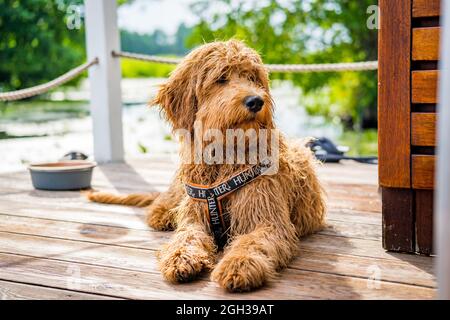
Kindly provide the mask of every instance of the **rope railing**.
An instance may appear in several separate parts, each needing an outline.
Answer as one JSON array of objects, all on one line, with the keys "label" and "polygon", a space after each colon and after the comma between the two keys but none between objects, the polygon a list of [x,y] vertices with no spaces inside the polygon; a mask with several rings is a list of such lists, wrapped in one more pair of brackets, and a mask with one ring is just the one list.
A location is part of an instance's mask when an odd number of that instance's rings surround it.
[{"label": "rope railing", "polygon": [[51,90],[64,84],[73,79],[79,75],[92,66],[98,63],[98,58],[96,58],[91,61],[83,64],[71,70],[57,78],[47,83],[28,88],[10,92],[0,93],[0,101],[11,101],[20,100],[43,94]]},{"label": "rope railing", "polygon": [[142,61],[166,64],[176,65],[180,63],[182,59],[178,58],[172,58],[149,55],[140,54],[127,52],[119,52],[113,51],[112,53],[113,57],[120,58],[125,58]]},{"label": "rope railing", "polygon": [[[378,61],[368,61],[366,62],[334,63],[322,64],[266,64],[267,69],[271,72],[303,73],[308,72],[332,72],[378,70]],[[170,58],[126,52],[117,52],[113,51],[112,53],[114,57],[119,57],[142,61],[175,65],[177,64],[182,60],[177,58]]]},{"label": "rope railing", "polygon": [[[267,69],[271,72],[301,73],[310,72],[330,72],[359,71],[374,70],[378,69],[378,61],[368,61],[366,62],[334,63],[322,64],[266,64]],[[99,62],[98,57],[91,61],[81,65],[73,69],[59,77],[47,83],[25,89],[9,92],[0,93],[0,101],[13,101],[33,97],[47,92],[68,82]],[[125,58],[149,62],[176,65],[183,59],[177,58],[171,58],[140,54],[125,52],[117,52],[113,51],[112,56],[119,58]]]}]

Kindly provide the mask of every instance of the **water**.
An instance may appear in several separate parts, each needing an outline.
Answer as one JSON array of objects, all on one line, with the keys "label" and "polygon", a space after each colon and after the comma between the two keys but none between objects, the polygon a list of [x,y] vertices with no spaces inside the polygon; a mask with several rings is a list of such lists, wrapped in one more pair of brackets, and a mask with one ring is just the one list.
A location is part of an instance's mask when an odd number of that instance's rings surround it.
[{"label": "water", "polygon": [[[68,102],[63,99],[89,99],[89,89],[86,81],[76,91],[72,90],[52,93],[52,100],[64,100],[59,102],[18,102],[10,103],[5,107],[0,107],[0,172],[6,172],[22,170],[30,163],[44,161],[55,161],[71,150],[77,150],[89,155],[93,154],[92,133],[92,127],[88,102]],[[170,127],[161,117],[158,109],[148,107],[143,101],[149,101],[156,91],[156,84],[161,83],[164,79],[124,79],[122,84],[124,105],[123,112],[123,124],[125,153],[127,158],[141,158],[158,154],[171,153],[177,150],[177,145],[171,138]],[[309,116],[299,102],[300,90],[287,81],[274,83],[272,90],[275,103],[275,120],[280,130],[289,137],[324,136],[336,139],[342,134],[342,127],[327,122],[324,118]]]}]

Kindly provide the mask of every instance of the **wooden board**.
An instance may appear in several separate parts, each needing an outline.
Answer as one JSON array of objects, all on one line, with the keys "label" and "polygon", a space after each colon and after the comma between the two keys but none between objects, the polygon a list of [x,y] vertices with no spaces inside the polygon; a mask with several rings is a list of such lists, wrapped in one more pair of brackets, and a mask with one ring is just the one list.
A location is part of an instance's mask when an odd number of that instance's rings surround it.
[{"label": "wooden board", "polygon": [[412,103],[437,103],[437,90],[438,72],[439,71],[435,70],[425,71],[412,71]]},{"label": "wooden board", "polygon": [[[367,277],[362,278],[338,276],[327,273],[319,273],[303,270],[287,269],[283,271],[278,279],[262,289],[251,293],[237,294],[230,294],[220,288],[213,282],[208,281],[207,274],[195,282],[177,285],[161,281],[160,276],[151,273],[138,271],[132,272],[111,268],[75,263],[68,263],[64,261],[36,258],[31,262],[21,266],[21,264],[26,257],[6,254],[0,254],[1,260],[8,264],[2,275],[5,278],[16,278],[20,276],[25,280],[36,284],[45,283],[53,287],[67,287],[68,269],[75,270],[82,276],[80,280],[68,278],[82,291],[92,291],[100,295],[113,295],[135,299],[271,299],[374,299],[382,297],[386,299],[415,299],[422,298],[429,299],[434,298],[435,289],[421,286],[412,286],[396,283],[380,281],[373,284],[378,286],[377,290],[367,285]],[[50,262],[52,267],[48,268]],[[369,271],[368,276],[372,275]]]},{"label": "wooden board", "polygon": [[412,145],[417,146],[436,146],[436,113],[412,113],[411,126],[411,133]]},{"label": "wooden board", "polygon": [[382,188],[383,214],[383,247],[387,250],[397,252],[414,252],[414,223],[413,200],[413,194],[411,189],[404,189]]},{"label": "wooden board", "polygon": [[433,251],[433,209],[434,205],[433,200],[433,190],[416,190],[415,193],[416,222],[416,237],[417,249],[420,254],[430,255]]},{"label": "wooden board", "polygon": [[441,0],[413,0],[412,12],[412,16],[416,18],[417,17],[435,17],[440,15],[440,4]]},{"label": "wooden board", "polygon": [[379,151],[379,182],[382,187],[407,188],[411,187],[410,174],[410,80],[410,73],[411,65],[410,61],[411,43],[411,0],[379,0],[380,14],[381,14],[379,36],[379,69],[378,73],[379,85],[378,95]]},{"label": "wooden board", "polygon": [[435,156],[429,155],[412,155],[412,165],[413,187],[415,189],[433,189],[434,187],[435,160]]},{"label": "wooden board", "polygon": [[[430,191],[424,191],[433,188],[434,172],[434,148],[436,144],[436,106],[438,102],[437,91],[439,72],[437,72],[440,49],[440,31],[439,22],[440,0],[380,1],[381,21],[379,52],[380,69],[379,74],[379,141],[380,185],[383,189],[382,203],[383,219],[383,246],[389,250],[414,253],[418,252],[428,254],[430,250],[430,223],[432,219],[430,211]],[[392,96],[390,100],[383,96],[383,83],[394,82],[386,88]],[[408,66],[409,70],[406,77],[402,76]],[[411,48],[402,42],[411,41]],[[391,68],[387,67],[390,63],[395,64]],[[410,34],[403,28],[409,28]],[[402,5],[403,11],[397,10]],[[400,178],[408,176],[409,180]],[[399,44],[395,44],[397,36]],[[384,72],[385,68],[391,72]],[[394,72],[397,67],[399,72]],[[383,32],[386,36],[383,40]]]},{"label": "wooden board", "polygon": [[[165,240],[155,241],[156,235],[148,232],[147,237],[141,237],[139,241],[134,241],[129,237],[125,236],[118,241],[118,239],[112,240],[107,244],[107,240],[100,237],[83,238],[83,234],[77,237],[70,235],[65,239],[49,234],[50,230],[42,232],[30,226],[26,233],[20,233],[20,228],[15,232],[0,232],[0,242],[3,252],[45,258],[77,262],[108,267],[115,267],[135,271],[159,272],[157,268],[152,267],[155,257],[155,252],[168,242],[171,233],[166,233]],[[300,246],[300,252],[309,252],[301,255],[302,259],[294,261],[290,267],[295,268],[302,268],[303,258],[319,250],[324,256],[322,263],[329,261],[333,257],[326,257],[330,255],[350,256],[352,261],[364,261],[368,263],[375,257],[379,264],[386,266],[402,264],[398,258],[386,253],[379,245],[379,239],[349,237],[335,232],[331,235],[321,233],[315,236],[302,239]],[[129,257],[136,262],[123,264],[119,259],[111,259],[111,256],[120,257],[118,256]],[[402,275],[391,275],[390,280],[399,282]],[[345,273],[345,265],[340,265],[336,263],[335,268],[339,265],[341,272]],[[424,285],[433,286],[432,282],[418,280]],[[39,244],[39,251],[29,245],[33,243]],[[321,267],[316,267],[308,270],[323,271]],[[20,245],[21,249],[14,249],[13,243]],[[425,274],[420,275],[415,269],[416,275],[423,279]],[[404,263],[403,268],[408,270],[408,263]],[[91,253],[96,253],[97,259],[92,258]],[[401,281],[409,284],[408,277]],[[40,234],[38,237],[30,233]],[[426,264],[427,260],[421,260]],[[78,231],[74,229],[73,234]],[[12,225],[6,228],[11,229]],[[359,274],[365,270],[360,270]]]},{"label": "wooden board", "polygon": [[[230,294],[209,280],[209,274],[204,274],[196,282],[180,285],[167,284],[160,274],[155,254],[172,236],[171,232],[152,231],[145,225],[145,209],[89,203],[79,192],[54,192],[33,190],[27,173],[0,175],[0,289],[2,281],[18,286],[27,283],[19,296],[34,298],[41,288],[55,292],[49,299],[64,299],[66,292],[84,296],[79,298],[184,299],[305,299],[432,299],[435,294],[435,281],[432,270],[432,258],[396,254],[384,251],[381,244],[381,206],[377,183],[377,166],[363,165],[350,162],[320,166],[319,173],[328,194],[328,224],[325,229],[300,241],[298,257],[267,286],[255,292],[240,295]],[[150,161],[125,164],[102,165],[94,174],[94,185],[103,190],[140,191],[153,187],[156,180],[163,190],[169,183],[174,167],[154,169]],[[379,279],[374,283],[369,281],[375,272]],[[369,285],[377,285],[378,289],[371,289]]]},{"label": "wooden board", "polygon": [[71,290],[59,289],[43,286],[36,286],[28,284],[5,281],[0,280],[0,300],[94,300],[111,299],[111,297],[106,297],[99,295],[83,293]]},{"label": "wooden board", "polygon": [[[172,293],[168,289],[171,285],[163,282],[155,263],[154,252],[145,250],[127,249],[115,246],[98,246],[94,244],[32,236],[0,233],[0,243],[5,253],[0,255],[5,264],[4,273],[0,276],[9,279],[8,272],[18,266],[17,272],[21,272],[21,277],[28,282],[32,281],[37,271],[31,272],[27,278],[25,268],[31,267],[35,270],[34,264],[38,261],[38,274],[43,276],[47,281],[56,280],[66,285],[68,276],[73,275],[81,278],[87,287],[91,286],[95,293],[121,297],[128,296],[130,292],[123,293],[123,287],[131,288],[141,291],[130,296],[136,298],[135,294],[150,294],[152,298],[168,298]],[[320,283],[320,275],[316,276],[314,272],[327,273],[334,277],[338,275],[367,277],[369,268],[375,264],[383,271],[380,275],[382,281],[411,284],[412,283],[428,286],[434,286],[434,281],[430,273],[430,266],[427,258],[416,259],[417,267],[413,267],[409,262],[390,255],[375,247],[376,242],[367,241],[364,246],[360,246],[361,241],[356,240],[348,241],[342,238],[330,239],[323,236],[314,238],[308,237],[300,247],[300,256],[291,264],[290,269],[304,271],[310,276],[310,280],[303,279],[300,285],[309,286]],[[205,286],[217,288],[216,284],[208,285],[202,282],[187,286],[186,293],[181,292],[179,298],[193,298],[201,292],[206,296],[201,295],[196,297],[223,297],[223,293],[219,290],[200,290]],[[286,279],[281,278],[275,285],[285,284],[284,280],[288,281],[293,279],[287,276],[291,271],[281,273]],[[354,247],[358,248],[358,255],[347,255],[347,250]],[[102,288],[102,283],[109,283],[108,291],[104,292],[95,291]],[[374,260],[368,257],[373,254],[368,249],[377,252],[378,259]],[[287,298],[293,293],[281,294],[277,292],[277,298]],[[16,258],[12,261],[4,256],[12,256],[9,252],[14,250]],[[12,249],[12,240],[19,246],[20,250]],[[39,250],[30,248],[30,242],[36,243]],[[152,284],[162,282],[163,286],[155,288]],[[65,276],[61,279],[57,276],[58,272]],[[58,271],[57,265],[65,266]],[[257,299],[265,296],[261,296],[256,293]],[[303,297],[301,291],[298,297]],[[406,292],[399,292],[394,294],[402,294]],[[402,270],[400,274],[394,272]],[[195,288],[196,292],[189,291]],[[106,282],[105,277],[111,281]],[[123,279],[117,284],[118,279]],[[320,285],[329,286],[323,283]]]},{"label": "wooden board", "polygon": [[440,40],[439,42],[440,34],[440,27],[432,27],[428,28],[413,28],[412,54],[412,59],[418,61],[434,61],[439,59],[439,55],[440,47],[439,48]]}]

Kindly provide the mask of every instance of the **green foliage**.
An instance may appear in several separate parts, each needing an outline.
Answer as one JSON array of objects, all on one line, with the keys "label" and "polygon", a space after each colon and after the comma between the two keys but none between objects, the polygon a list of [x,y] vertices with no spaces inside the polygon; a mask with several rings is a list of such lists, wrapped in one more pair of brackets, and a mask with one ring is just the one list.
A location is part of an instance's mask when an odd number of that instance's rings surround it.
[{"label": "green foliage", "polygon": [[122,75],[125,78],[145,78],[150,77],[161,78],[168,77],[170,73],[175,67],[172,65],[153,63],[128,59],[121,59]]},{"label": "green foliage", "polygon": [[25,123],[42,123],[64,119],[83,118],[89,114],[89,104],[83,101],[76,102],[66,101],[48,101],[42,100],[40,101],[19,101],[12,103],[4,103],[0,102],[0,125],[3,123],[11,123],[15,121]]},{"label": "green foliage", "polygon": [[[170,56],[182,56],[186,54],[188,50],[185,44],[187,38],[193,30],[182,23],[178,27],[177,31],[172,39],[167,34],[162,31],[157,29],[153,33],[147,34],[141,34],[124,30],[121,31],[121,48],[125,51],[144,54]],[[156,63],[152,63],[127,59],[122,59],[121,65],[122,67],[122,77],[127,78],[157,77],[159,78],[168,77],[174,66]]]},{"label": "green foliage", "polygon": [[185,39],[193,30],[182,23],[178,27],[178,28],[172,40],[166,33],[158,29],[149,34],[141,34],[134,32],[130,32],[126,30],[121,30],[121,47],[126,51],[137,53],[155,55],[165,55],[169,54],[183,56],[188,52],[188,48],[185,45]]},{"label": "green foliage", "polygon": [[141,153],[145,154],[148,153],[148,148],[142,144],[143,143],[138,142],[138,149]]},{"label": "green foliage", "polygon": [[0,90],[18,89],[38,84],[57,77],[71,68],[79,64],[85,59],[84,48],[84,36],[82,30],[69,30],[65,24],[67,3],[44,0],[0,0]]},{"label": "green foliage", "polygon": [[[0,0],[0,91],[14,90],[36,85],[53,79],[85,61],[85,39],[83,22],[80,29],[68,29],[68,20],[73,11],[73,6],[83,6],[83,0]],[[129,2],[131,0],[118,0],[119,5]],[[76,80],[71,82],[76,84]]]},{"label": "green foliage", "polygon": [[[368,16],[366,12],[369,5],[376,4],[377,0],[321,0],[287,1],[269,0],[265,1],[227,0],[210,1],[199,0],[191,8],[201,18],[187,42],[190,47],[206,42],[234,38],[242,39],[249,45],[259,51],[266,63],[302,64],[343,62],[377,60],[377,31],[367,29],[366,24]],[[289,79],[302,88],[307,97],[305,103],[310,112],[326,115],[330,118],[348,118],[359,121],[364,113],[373,117],[376,112],[376,101],[377,79],[376,72],[344,73],[273,74],[271,78]]]},{"label": "green foliage", "polygon": [[351,147],[347,155],[352,156],[376,156],[378,153],[378,149],[377,130],[373,129],[368,129],[361,132],[347,130],[337,140],[338,144],[347,146]]}]

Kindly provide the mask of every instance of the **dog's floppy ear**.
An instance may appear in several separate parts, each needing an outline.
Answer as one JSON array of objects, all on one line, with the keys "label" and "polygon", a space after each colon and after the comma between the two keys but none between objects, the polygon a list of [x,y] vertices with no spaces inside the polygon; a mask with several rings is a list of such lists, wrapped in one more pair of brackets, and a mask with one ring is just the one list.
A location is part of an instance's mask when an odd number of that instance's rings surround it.
[{"label": "dog's floppy ear", "polygon": [[185,60],[174,70],[166,83],[161,86],[155,98],[152,102],[153,105],[159,105],[165,114],[166,118],[170,121],[174,129],[186,129],[190,131],[192,130],[195,119],[195,115],[197,111],[196,84],[196,80],[195,73],[192,72],[192,62]]}]

